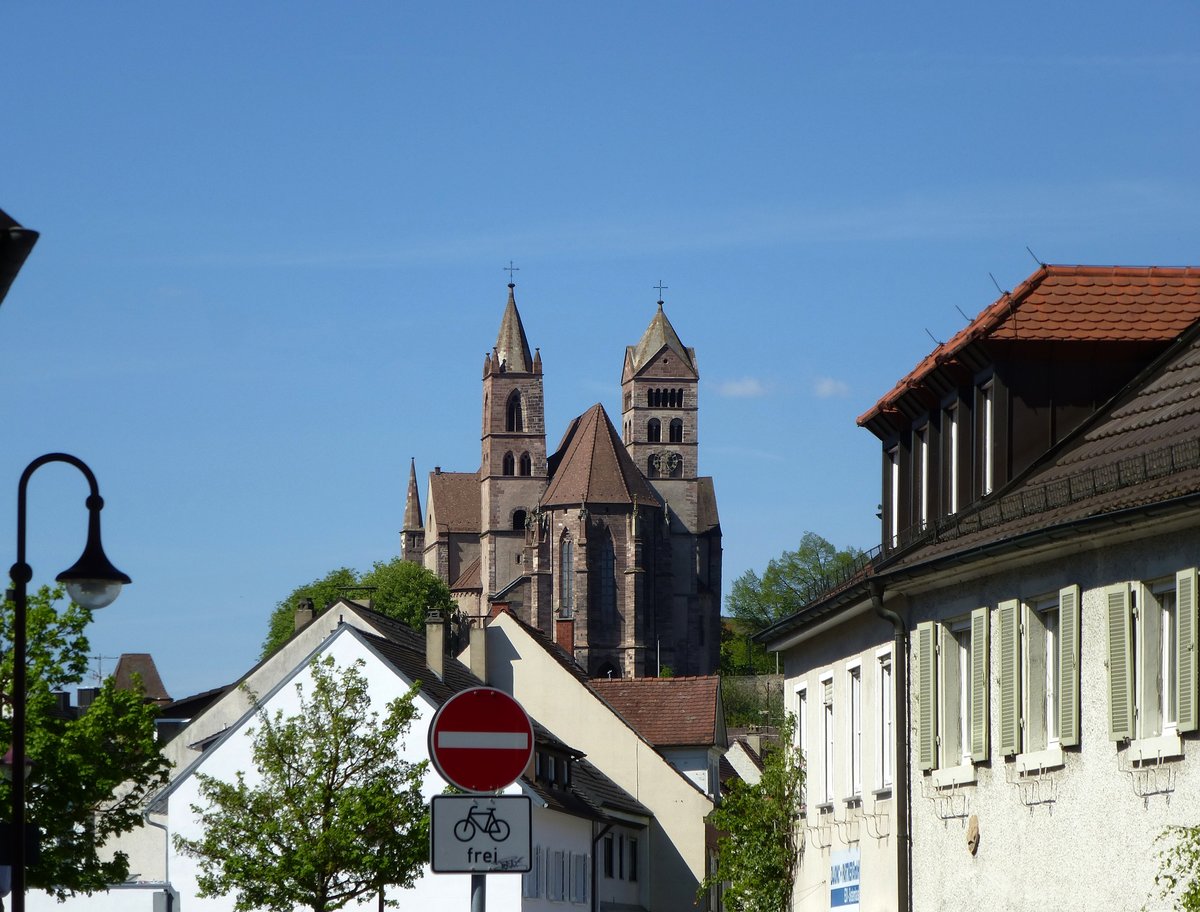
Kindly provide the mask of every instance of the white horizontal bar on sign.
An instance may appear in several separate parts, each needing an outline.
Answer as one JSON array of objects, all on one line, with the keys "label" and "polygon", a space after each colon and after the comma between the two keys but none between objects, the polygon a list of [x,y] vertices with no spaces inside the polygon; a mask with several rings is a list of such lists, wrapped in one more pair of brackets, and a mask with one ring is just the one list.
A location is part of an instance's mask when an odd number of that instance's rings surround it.
[{"label": "white horizontal bar on sign", "polygon": [[527,748],[528,738],[527,733],[498,732],[445,731],[438,732],[437,743],[438,748],[488,749],[508,749],[523,750]]}]

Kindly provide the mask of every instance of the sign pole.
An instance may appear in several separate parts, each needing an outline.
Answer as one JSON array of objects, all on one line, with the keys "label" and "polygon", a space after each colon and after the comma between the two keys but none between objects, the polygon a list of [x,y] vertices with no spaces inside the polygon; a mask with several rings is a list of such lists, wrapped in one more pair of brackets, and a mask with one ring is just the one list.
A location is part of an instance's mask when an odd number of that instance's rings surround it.
[{"label": "sign pole", "polygon": [[470,912],[485,912],[486,902],[486,874],[471,874],[471,905]]}]

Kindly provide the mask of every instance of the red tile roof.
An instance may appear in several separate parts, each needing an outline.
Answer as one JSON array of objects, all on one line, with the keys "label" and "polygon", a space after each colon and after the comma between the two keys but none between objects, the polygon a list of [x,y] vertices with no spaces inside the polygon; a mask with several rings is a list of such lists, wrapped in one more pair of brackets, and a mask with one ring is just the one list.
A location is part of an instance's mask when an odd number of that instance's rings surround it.
[{"label": "red tile roof", "polygon": [[1200,267],[1110,267],[1046,265],[1015,289],[1001,296],[951,339],[939,345],[890,391],[857,420],[860,427],[894,407],[905,393],[921,384],[936,367],[954,359],[967,345],[980,340],[1135,342],[1173,340],[1200,317]]},{"label": "red tile roof", "polygon": [[444,532],[478,532],[480,528],[480,507],[481,499],[478,473],[434,472],[429,475],[429,509],[440,528],[427,530],[434,535]]},{"label": "red tile roof", "polygon": [[718,743],[717,716],[719,697],[719,675],[665,678],[591,679],[588,684],[640,734],[655,747],[711,746]]}]

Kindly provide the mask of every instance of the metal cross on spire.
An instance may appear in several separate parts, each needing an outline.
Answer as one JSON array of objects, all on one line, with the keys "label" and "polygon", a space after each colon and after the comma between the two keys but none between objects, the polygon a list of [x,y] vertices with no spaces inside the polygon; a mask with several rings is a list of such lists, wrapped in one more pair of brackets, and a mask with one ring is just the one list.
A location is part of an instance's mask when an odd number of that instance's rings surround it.
[{"label": "metal cross on spire", "polygon": [[669,287],[664,285],[660,279],[658,284],[654,286],[658,293],[659,300],[656,302],[660,305],[664,304],[662,292]]},{"label": "metal cross on spire", "polygon": [[513,265],[513,262],[510,258],[510,264],[506,267],[502,267],[503,271],[507,271],[509,273],[510,281],[510,287],[514,284],[513,278],[513,274],[515,271],[519,271],[520,268]]}]

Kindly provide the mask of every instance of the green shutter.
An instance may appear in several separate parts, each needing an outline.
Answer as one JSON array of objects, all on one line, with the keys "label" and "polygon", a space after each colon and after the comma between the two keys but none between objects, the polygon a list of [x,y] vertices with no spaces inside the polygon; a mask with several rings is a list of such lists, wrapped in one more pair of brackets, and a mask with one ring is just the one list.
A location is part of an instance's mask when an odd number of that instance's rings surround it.
[{"label": "green shutter", "polygon": [[1058,729],[1062,746],[1073,746],[1080,744],[1080,710],[1079,701],[1080,679],[1079,667],[1080,605],[1080,591],[1077,585],[1064,587],[1059,594],[1059,661],[1057,686],[1058,698]]},{"label": "green shutter", "polygon": [[917,705],[918,712],[917,725],[917,764],[919,769],[926,770],[935,768],[937,755],[936,746],[936,625],[930,621],[918,624],[916,631]]},{"label": "green shutter", "polygon": [[1000,686],[999,709],[999,752],[1001,756],[1013,756],[1021,751],[1021,662],[1020,639],[1021,606],[1017,600],[1005,600],[998,605],[999,639],[999,678]]},{"label": "green shutter", "polygon": [[1195,731],[1198,727],[1197,696],[1197,568],[1190,568],[1177,573],[1176,579],[1177,631],[1177,687],[1176,700],[1178,727],[1179,732]]},{"label": "green shutter", "polygon": [[1130,589],[1128,582],[1109,587],[1106,591],[1108,673],[1109,693],[1109,739],[1113,741],[1130,740],[1133,735],[1133,698],[1131,628]]},{"label": "green shutter", "polygon": [[987,761],[989,754],[989,723],[988,712],[990,699],[989,690],[989,608],[983,607],[973,610],[971,617],[971,649],[970,653],[971,667],[971,698],[970,717],[971,751],[972,760],[976,762]]}]

